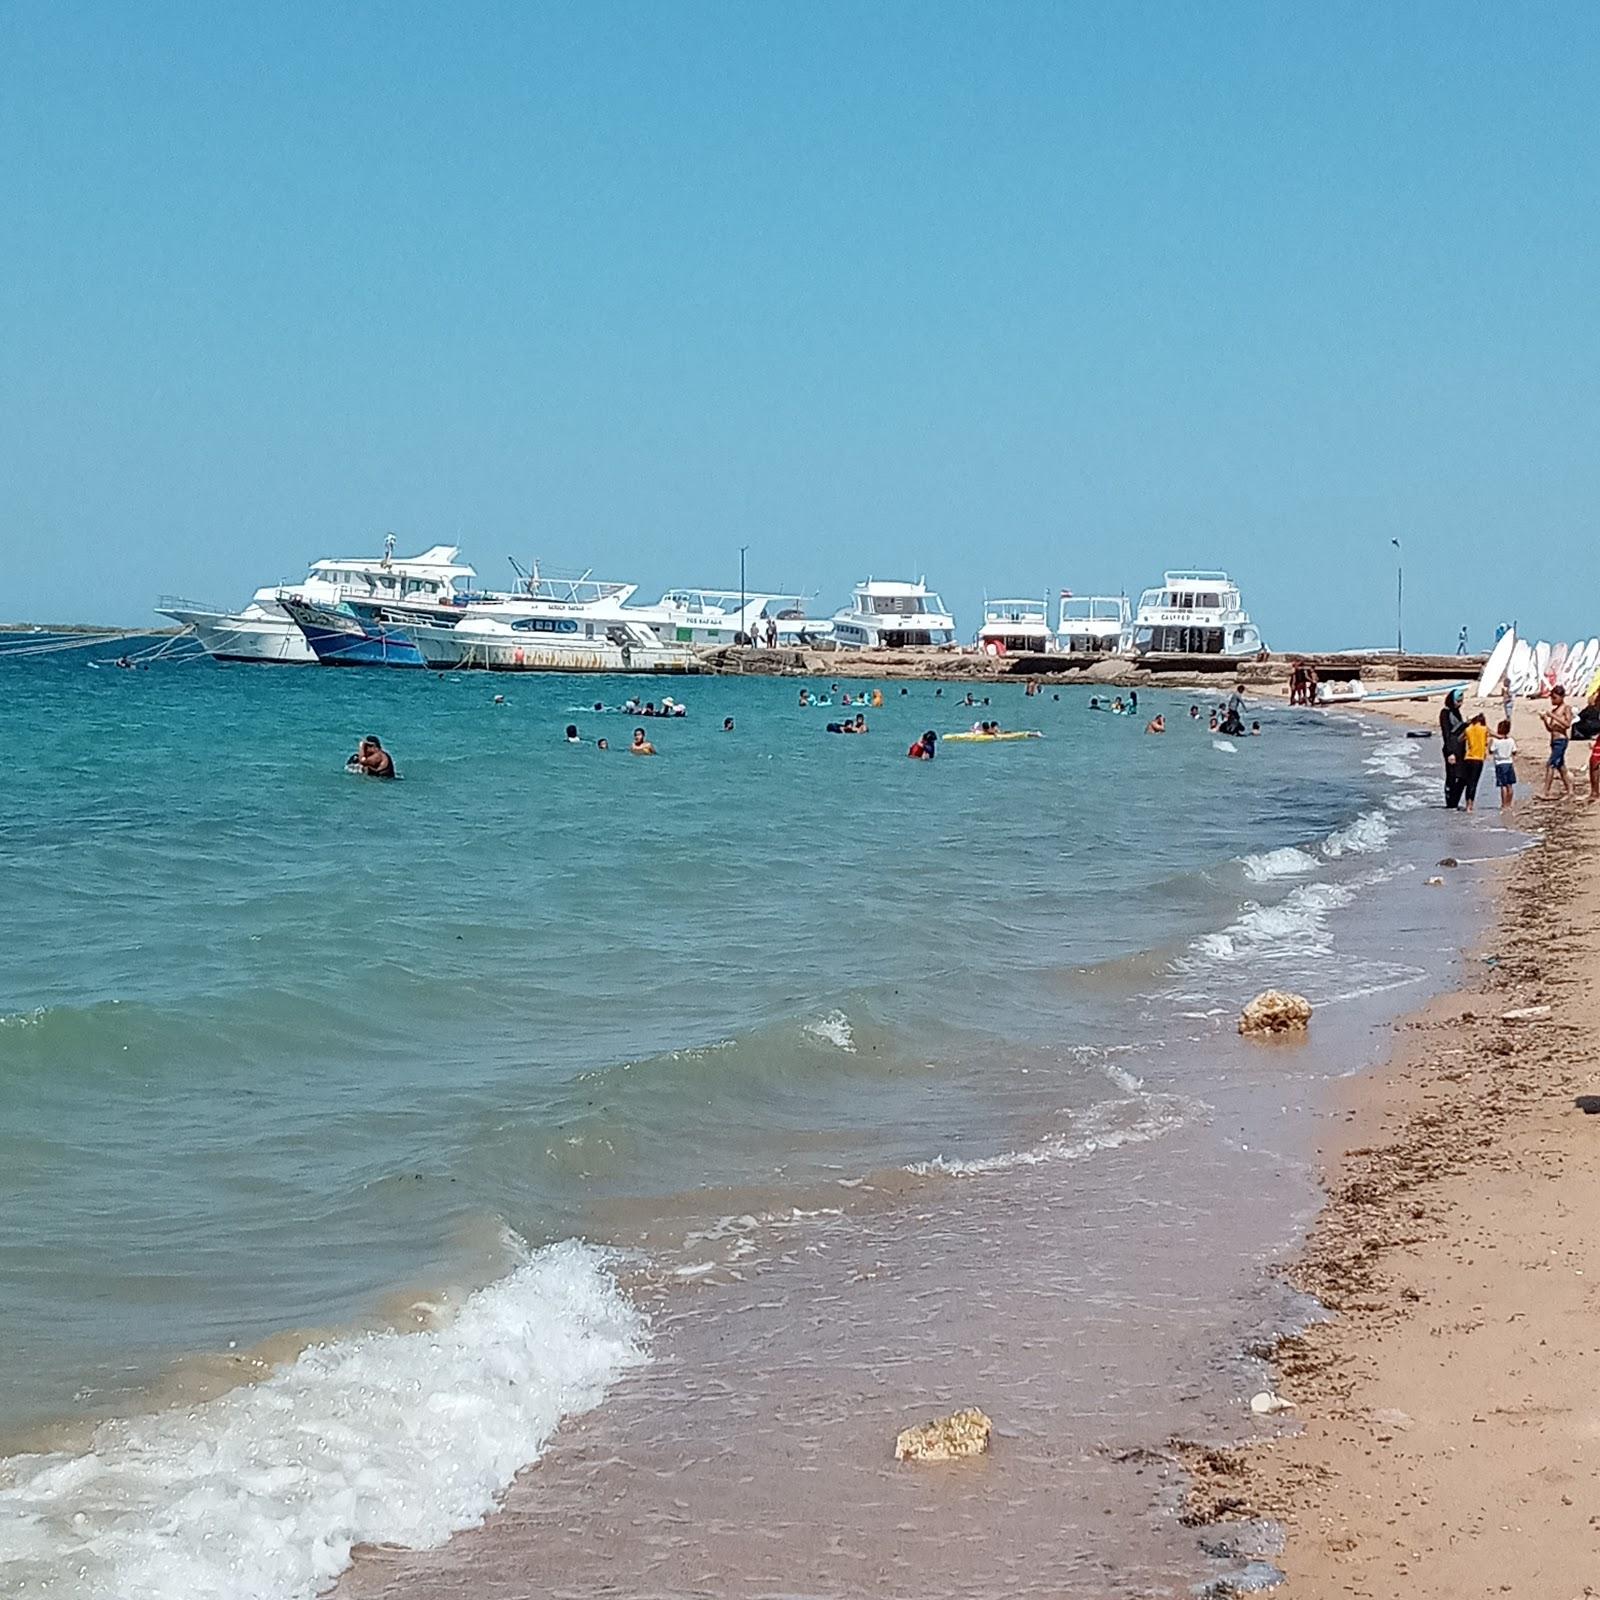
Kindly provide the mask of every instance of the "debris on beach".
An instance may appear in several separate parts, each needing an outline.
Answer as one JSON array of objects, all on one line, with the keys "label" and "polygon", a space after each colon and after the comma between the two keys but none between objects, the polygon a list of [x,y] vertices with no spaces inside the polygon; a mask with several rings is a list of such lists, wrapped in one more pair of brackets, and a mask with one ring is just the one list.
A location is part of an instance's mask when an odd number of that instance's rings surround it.
[{"label": "debris on beach", "polygon": [[1436,876],[1431,876],[1425,880],[1424,886],[1431,887],[1435,887],[1442,886],[1444,881],[1442,877]]},{"label": "debris on beach", "polygon": [[978,1408],[966,1408],[946,1417],[902,1430],[896,1438],[895,1455],[897,1460],[931,1462],[946,1461],[980,1455],[989,1449],[992,1420]]},{"label": "debris on beach", "polygon": [[1521,1022],[1541,1020],[1552,1015],[1551,1005],[1535,1005],[1513,1009],[1501,1013],[1501,1021]]},{"label": "debris on beach", "polygon": [[1273,1415],[1294,1409],[1294,1403],[1269,1391],[1260,1391],[1252,1397],[1249,1404],[1252,1412],[1257,1415]]},{"label": "debris on beach", "polygon": [[1238,1032],[1247,1035],[1301,1031],[1306,1030],[1312,1015],[1312,1005],[1303,996],[1276,990],[1267,990],[1245,1004],[1238,1023]]}]

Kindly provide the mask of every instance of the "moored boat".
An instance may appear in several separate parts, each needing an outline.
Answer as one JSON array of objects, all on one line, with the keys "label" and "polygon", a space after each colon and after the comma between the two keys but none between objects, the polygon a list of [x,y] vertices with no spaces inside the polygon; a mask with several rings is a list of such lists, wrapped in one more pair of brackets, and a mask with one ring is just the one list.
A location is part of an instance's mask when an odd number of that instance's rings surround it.
[{"label": "moored boat", "polygon": [[1131,607],[1126,595],[1096,595],[1078,596],[1064,590],[1061,595],[1057,627],[1057,647],[1063,653],[1079,655],[1105,655],[1121,653],[1128,647],[1131,621]]},{"label": "moored boat", "polygon": [[424,664],[436,670],[557,671],[580,673],[680,673],[698,670],[698,657],[685,645],[663,643],[652,628],[641,622],[619,617],[608,619],[543,614],[507,619],[468,617],[451,625],[418,622],[406,629]]},{"label": "moored boat", "polygon": [[1053,652],[1054,641],[1048,617],[1048,605],[1046,599],[984,599],[984,619],[977,636],[978,649],[992,655]]},{"label": "moored boat", "polygon": [[956,644],[955,622],[940,596],[926,587],[925,578],[914,582],[870,579],[854,587],[852,603],[836,612],[833,619],[834,639],[842,649],[953,649]]},{"label": "moored boat", "polygon": [[1211,654],[1232,657],[1254,656],[1264,648],[1260,633],[1244,608],[1239,589],[1224,572],[1212,570],[1173,570],[1165,573],[1161,585],[1142,594],[1131,625],[1131,649],[1136,654],[1164,653]]},{"label": "moored boat", "polygon": [[390,534],[382,558],[332,558],[313,563],[300,583],[269,585],[258,589],[249,605],[235,613],[172,596],[163,597],[158,612],[192,629],[199,642],[214,659],[231,662],[311,664],[319,660],[304,632],[282,605],[288,595],[319,606],[337,606],[351,598],[449,602],[461,581],[475,577],[472,567],[457,564],[457,546],[434,546],[415,557],[395,558],[395,536]]}]

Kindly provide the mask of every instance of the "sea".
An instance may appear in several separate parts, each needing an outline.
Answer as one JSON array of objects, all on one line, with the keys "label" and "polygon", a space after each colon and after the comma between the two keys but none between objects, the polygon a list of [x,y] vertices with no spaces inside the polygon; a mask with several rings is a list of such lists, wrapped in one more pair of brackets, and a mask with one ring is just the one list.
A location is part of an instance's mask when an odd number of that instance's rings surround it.
[{"label": "sea", "polygon": [[[1260,735],[1221,741],[1205,725],[1216,694],[1141,692],[1135,716],[1090,709],[1090,688],[1046,688],[886,682],[864,738],[824,731],[868,685],[765,677],[634,679],[236,666],[180,659],[119,671],[96,648],[0,660],[0,1352],[0,1591],[19,1600],[301,1600],[322,1593],[545,1595],[1186,1595],[1217,1579],[1270,1577],[1271,1529],[1243,1538],[1185,1526],[1173,1439],[1223,1443],[1287,1424],[1250,1415],[1261,1340],[1316,1313],[1277,1274],[1318,1208],[1315,1153],[1336,1081],[1381,1058],[1393,1020],[1454,980],[1485,924],[1484,863],[1519,843],[1495,818],[1439,811],[1436,749],[1375,718],[1256,705]],[[922,1470],[892,1460],[897,1429],[969,1403],[994,1419],[984,1461]],[[1317,1007],[1308,1043],[1263,1045],[1236,1036],[1240,1003],[1267,986],[1303,992]],[[905,759],[912,738],[984,718],[1044,736]],[[351,776],[343,761],[367,732],[393,751],[401,782]],[[646,722],[614,709],[627,695],[683,700],[687,717]],[[656,758],[625,753],[634,726],[647,727]]]}]

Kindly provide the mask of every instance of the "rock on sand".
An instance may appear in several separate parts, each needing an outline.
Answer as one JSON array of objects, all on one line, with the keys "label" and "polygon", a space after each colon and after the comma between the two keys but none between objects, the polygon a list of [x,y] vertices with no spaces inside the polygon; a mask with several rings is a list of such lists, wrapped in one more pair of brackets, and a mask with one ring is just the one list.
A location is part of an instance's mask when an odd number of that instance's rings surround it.
[{"label": "rock on sand", "polygon": [[992,1427],[991,1421],[980,1409],[968,1408],[931,1422],[902,1430],[896,1438],[895,1459],[930,1462],[944,1461],[980,1455],[988,1449]]},{"label": "rock on sand", "polygon": [[1238,1032],[1247,1035],[1306,1031],[1312,1014],[1312,1005],[1304,997],[1277,990],[1267,990],[1245,1004],[1239,1020]]}]

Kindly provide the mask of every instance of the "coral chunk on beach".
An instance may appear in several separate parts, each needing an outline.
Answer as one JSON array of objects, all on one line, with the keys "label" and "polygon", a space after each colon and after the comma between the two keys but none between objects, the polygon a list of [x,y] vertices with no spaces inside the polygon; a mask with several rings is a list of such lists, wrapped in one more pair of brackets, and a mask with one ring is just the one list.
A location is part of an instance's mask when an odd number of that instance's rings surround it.
[{"label": "coral chunk on beach", "polygon": [[1245,1004],[1238,1023],[1238,1032],[1247,1035],[1272,1034],[1303,1031],[1307,1029],[1312,1013],[1311,1003],[1302,996],[1276,990],[1267,990]]},{"label": "coral chunk on beach", "polygon": [[980,1455],[988,1449],[992,1427],[990,1418],[977,1408],[966,1408],[944,1418],[902,1430],[896,1438],[895,1455],[897,1460],[933,1462],[951,1460]]}]

